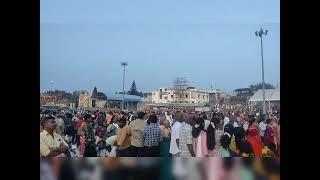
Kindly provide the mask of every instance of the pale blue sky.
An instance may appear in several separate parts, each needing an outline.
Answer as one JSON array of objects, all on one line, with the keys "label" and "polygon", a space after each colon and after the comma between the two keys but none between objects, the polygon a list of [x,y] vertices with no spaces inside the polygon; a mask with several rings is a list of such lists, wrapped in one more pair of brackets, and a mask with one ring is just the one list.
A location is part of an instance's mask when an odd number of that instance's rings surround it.
[{"label": "pale blue sky", "polygon": [[280,5],[278,0],[209,0],[203,1],[179,0],[163,0],[159,1],[151,0],[108,0],[98,0],[92,1],[86,0],[41,0],[40,37],[41,51],[40,87],[42,91],[50,89],[50,80],[56,81],[52,88],[70,91],[82,89],[92,90],[95,85],[101,92],[113,92],[122,90],[122,72],[120,61],[127,61],[129,65],[126,72],[126,89],[130,88],[131,83],[135,79],[138,90],[147,91],[153,90],[159,87],[172,86],[172,82],[175,77],[183,76],[190,80],[192,85],[203,88],[210,88],[211,84],[215,87],[229,91],[236,88],[247,87],[250,83],[261,82],[261,65],[260,42],[254,33],[261,26],[269,31],[268,35],[264,40],[265,80],[275,85],[280,82]]}]

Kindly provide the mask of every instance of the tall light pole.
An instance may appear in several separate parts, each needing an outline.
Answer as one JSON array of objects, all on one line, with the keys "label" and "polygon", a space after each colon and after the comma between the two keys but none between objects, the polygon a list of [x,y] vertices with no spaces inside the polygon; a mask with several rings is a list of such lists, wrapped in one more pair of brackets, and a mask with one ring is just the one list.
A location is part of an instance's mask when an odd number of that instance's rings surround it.
[{"label": "tall light pole", "polygon": [[122,110],[124,110],[124,93],[125,93],[124,89],[125,75],[125,67],[129,64],[126,62],[121,62],[121,66],[123,66],[123,92],[122,96],[123,94],[122,101]]},{"label": "tall light pole", "polygon": [[[49,98],[53,99],[52,97],[53,95],[53,90],[52,85],[53,87],[54,81],[52,79],[50,82],[50,89],[51,93],[48,95],[52,96]],[[53,101],[54,104],[54,99]]]},{"label": "tall light pole", "polygon": [[51,95],[52,97],[52,91],[53,93],[52,85],[53,87],[54,81],[52,79],[50,82],[50,87]]},{"label": "tall light pole", "polygon": [[268,31],[268,30],[263,31],[262,27],[260,30],[255,32],[255,35],[258,37],[260,37],[261,47],[261,52],[262,68],[262,78],[263,94],[263,114],[266,114],[265,96],[265,88],[264,73],[264,67],[263,52],[263,44],[262,37],[267,35]]}]

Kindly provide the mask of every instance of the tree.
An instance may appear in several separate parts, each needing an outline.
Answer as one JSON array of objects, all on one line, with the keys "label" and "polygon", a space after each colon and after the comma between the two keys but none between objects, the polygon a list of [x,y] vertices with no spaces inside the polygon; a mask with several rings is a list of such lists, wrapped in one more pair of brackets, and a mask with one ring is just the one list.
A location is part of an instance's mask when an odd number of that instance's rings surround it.
[{"label": "tree", "polygon": [[130,89],[127,94],[130,95],[138,95],[139,94],[136,88],[135,80],[134,79]]},{"label": "tree", "polygon": [[[263,84],[262,83],[258,83],[256,84],[248,86],[253,90],[263,89],[261,88],[263,88]],[[272,84],[266,83],[265,84],[265,89],[275,89],[275,88]]]},{"label": "tree", "polygon": [[97,93],[97,88],[95,86],[94,89],[92,93],[92,97],[96,97]]}]

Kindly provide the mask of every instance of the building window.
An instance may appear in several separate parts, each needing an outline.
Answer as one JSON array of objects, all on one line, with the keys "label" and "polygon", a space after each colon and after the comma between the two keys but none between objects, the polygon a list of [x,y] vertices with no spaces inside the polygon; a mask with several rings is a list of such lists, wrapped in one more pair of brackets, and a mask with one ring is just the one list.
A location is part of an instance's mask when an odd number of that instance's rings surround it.
[{"label": "building window", "polygon": [[164,99],[167,99],[167,97],[164,97]]},{"label": "building window", "polygon": [[198,95],[198,98],[200,98],[200,95]]},{"label": "building window", "polygon": [[205,95],[203,95],[203,99],[205,99]]},{"label": "building window", "polygon": [[182,95],[180,95],[180,98],[182,98]]},{"label": "building window", "polygon": [[191,102],[194,103],[194,101]]},{"label": "building window", "polygon": [[171,98],[173,98],[173,95],[171,95]]},{"label": "building window", "polygon": [[152,94],[155,95],[155,93]]},{"label": "building window", "polygon": [[186,95],[186,98],[188,98],[188,95]]},{"label": "building window", "polygon": [[160,89],[160,92],[162,92],[162,89]]},{"label": "building window", "polygon": [[167,91],[167,89],[164,90]]}]

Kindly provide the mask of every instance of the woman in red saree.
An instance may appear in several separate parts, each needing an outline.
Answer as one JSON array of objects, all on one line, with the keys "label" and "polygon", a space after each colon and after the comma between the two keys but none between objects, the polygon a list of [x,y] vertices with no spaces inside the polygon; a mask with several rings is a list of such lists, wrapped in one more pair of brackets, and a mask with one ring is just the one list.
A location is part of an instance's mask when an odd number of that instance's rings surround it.
[{"label": "woman in red saree", "polygon": [[262,143],[258,127],[257,123],[255,118],[251,118],[249,122],[249,126],[247,131],[247,135],[246,137],[248,141],[252,146],[255,158],[256,157],[262,157],[262,153],[263,143]]}]

